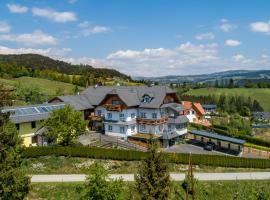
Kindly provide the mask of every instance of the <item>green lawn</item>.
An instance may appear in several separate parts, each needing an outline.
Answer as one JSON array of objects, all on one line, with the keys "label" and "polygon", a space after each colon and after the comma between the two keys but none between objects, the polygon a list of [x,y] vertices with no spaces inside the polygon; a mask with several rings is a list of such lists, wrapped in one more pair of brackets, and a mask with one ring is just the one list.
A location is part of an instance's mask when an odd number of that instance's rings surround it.
[{"label": "green lawn", "polygon": [[[196,184],[195,189],[195,196],[196,200],[223,200],[244,199],[248,200],[265,199],[270,199],[270,180],[261,180],[259,181],[224,181],[200,182]],[[80,198],[80,195],[78,191],[79,187],[83,186],[83,183],[35,183],[31,184],[31,188],[28,197],[29,200],[38,199],[42,199],[59,200],[63,199],[76,200]],[[121,196],[120,200],[135,200],[139,199],[136,191],[134,187],[134,183],[125,183]],[[170,200],[179,199],[184,199],[185,195],[184,191],[181,186],[181,182],[174,182],[172,187]]]},{"label": "green lawn", "polygon": [[21,83],[22,85],[27,87],[32,86],[36,86],[40,87],[43,92],[48,95],[53,95],[55,94],[57,90],[59,90],[63,91],[64,94],[72,94],[75,86],[72,84],[56,81],[54,81],[46,79],[29,77],[19,77],[21,78],[11,79],[6,79],[0,78],[0,83],[1,83],[7,86],[13,86],[17,83]]},{"label": "green lawn", "polygon": [[225,88],[203,88],[199,89],[193,89],[185,93],[185,94],[198,96],[201,95],[207,95],[214,94],[219,95],[223,94],[228,95],[238,95],[249,96],[253,99],[256,99],[266,111],[270,111],[270,89],[266,88],[235,88],[231,89]]}]

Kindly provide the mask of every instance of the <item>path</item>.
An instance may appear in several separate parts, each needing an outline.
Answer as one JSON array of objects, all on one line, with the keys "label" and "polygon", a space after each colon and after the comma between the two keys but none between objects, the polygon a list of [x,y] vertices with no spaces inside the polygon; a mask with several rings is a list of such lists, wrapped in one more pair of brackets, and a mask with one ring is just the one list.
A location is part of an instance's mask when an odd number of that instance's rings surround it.
[{"label": "path", "polygon": [[[240,173],[195,173],[195,177],[199,180],[205,181],[224,180],[255,180],[270,179],[270,172],[242,172]],[[86,177],[86,175],[82,174],[66,174],[64,175],[60,174],[58,175],[33,175],[31,178],[31,182],[80,182],[85,181]],[[134,174],[110,174],[111,179],[112,178],[123,178],[124,181],[134,181]],[[182,181],[184,179],[185,175],[184,173],[181,174],[171,173],[171,176],[172,180],[178,181]]]}]

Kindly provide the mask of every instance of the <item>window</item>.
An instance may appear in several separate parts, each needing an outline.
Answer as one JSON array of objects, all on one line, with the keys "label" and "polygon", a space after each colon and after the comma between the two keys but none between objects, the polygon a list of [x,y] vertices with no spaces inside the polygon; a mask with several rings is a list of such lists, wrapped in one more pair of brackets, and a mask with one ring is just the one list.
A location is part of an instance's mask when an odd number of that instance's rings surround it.
[{"label": "window", "polygon": [[172,127],[171,128],[171,124],[168,124],[168,131],[171,131]]},{"label": "window", "polygon": [[148,95],[144,95],[143,98],[142,102],[144,103],[148,103],[151,102],[152,98]]},{"label": "window", "polygon": [[37,143],[37,136],[33,136],[31,139],[31,143],[33,144]]},{"label": "window", "polygon": [[108,125],[108,131],[111,132],[112,132],[113,128],[111,125]]},{"label": "window", "polygon": [[120,105],[120,101],[116,100],[112,100],[112,105]]},{"label": "window", "polygon": [[195,114],[195,111],[192,111],[192,114]]},{"label": "window", "polygon": [[20,124],[16,124],[16,129],[19,130],[20,130]]},{"label": "window", "polygon": [[146,130],[146,126],[144,125],[140,125],[140,131],[144,131],[143,132]]},{"label": "window", "polygon": [[112,113],[107,113],[107,119],[112,119]]},{"label": "window", "polygon": [[31,127],[32,129],[36,128],[36,122],[34,121],[31,122]]},{"label": "window", "polygon": [[146,118],[146,113],[140,113],[140,117],[142,118]]},{"label": "window", "polygon": [[163,129],[163,125],[159,125],[159,131],[161,132]]},{"label": "window", "polygon": [[134,119],[135,117],[135,113],[131,113],[131,118]]},{"label": "window", "polygon": [[132,125],[131,127],[131,131],[132,133],[135,132],[135,125]]},{"label": "window", "polygon": [[97,115],[100,116],[102,115],[102,111],[101,110],[97,110]]},{"label": "window", "polygon": [[157,119],[157,113],[152,113],[152,119]]},{"label": "window", "polygon": [[125,128],[126,127],[122,126],[120,128],[120,133],[125,133]]},{"label": "window", "polygon": [[123,115],[125,114],[121,113],[119,115],[120,120],[123,121],[124,121],[125,116]]}]

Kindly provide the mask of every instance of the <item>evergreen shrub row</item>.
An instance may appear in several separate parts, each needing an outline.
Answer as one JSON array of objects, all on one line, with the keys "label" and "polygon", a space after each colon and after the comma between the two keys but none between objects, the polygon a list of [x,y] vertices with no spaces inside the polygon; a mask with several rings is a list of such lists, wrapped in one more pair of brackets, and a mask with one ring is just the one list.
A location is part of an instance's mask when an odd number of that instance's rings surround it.
[{"label": "evergreen shrub row", "polygon": [[[94,147],[86,147],[82,146],[72,147],[58,147],[29,147],[24,149],[23,156],[25,158],[31,158],[45,156],[62,156],[79,157],[83,157],[99,159],[108,159],[119,160],[132,161],[141,160],[148,157],[148,152],[143,152],[132,150],[109,149]],[[262,159],[246,158],[230,156],[218,155],[212,155],[192,154],[192,163],[196,165],[215,166],[225,167],[248,168],[270,168],[270,159]],[[189,158],[189,154],[185,153],[163,153],[170,163],[175,163],[184,164],[188,164]]]}]

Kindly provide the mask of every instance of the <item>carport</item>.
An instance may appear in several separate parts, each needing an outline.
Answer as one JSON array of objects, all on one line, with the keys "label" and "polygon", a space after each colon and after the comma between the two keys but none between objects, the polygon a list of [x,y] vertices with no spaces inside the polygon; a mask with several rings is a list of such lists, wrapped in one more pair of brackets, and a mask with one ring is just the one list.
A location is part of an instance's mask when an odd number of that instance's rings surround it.
[{"label": "carport", "polygon": [[194,140],[204,144],[208,142],[209,141],[213,142],[216,146],[217,150],[223,151],[226,152],[238,153],[242,152],[245,141],[243,140],[231,137],[220,135],[216,133],[212,132],[208,132],[196,130],[194,130],[190,132],[190,138]]}]

